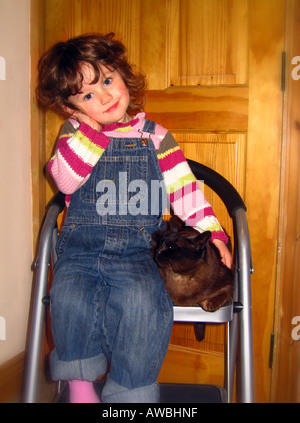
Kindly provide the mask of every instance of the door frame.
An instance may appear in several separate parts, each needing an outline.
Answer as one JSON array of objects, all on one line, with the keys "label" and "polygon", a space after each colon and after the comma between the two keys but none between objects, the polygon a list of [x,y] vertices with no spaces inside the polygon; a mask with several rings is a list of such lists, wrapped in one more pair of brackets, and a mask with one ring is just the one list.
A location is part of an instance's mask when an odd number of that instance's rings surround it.
[{"label": "door frame", "polygon": [[283,120],[281,166],[281,181],[279,220],[278,255],[278,260],[276,280],[276,293],[274,319],[274,350],[270,354],[272,368],[270,402],[300,402],[300,377],[299,373],[300,363],[300,293],[299,278],[300,248],[299,243],[300,235],[300,221],[297,206],[300,200],[300,174],[299,170],[300,154],[300,121],[299,117],[300,101],[300,0],[286,0],[286,23],[285,46],[285,71],[283,99]]}]

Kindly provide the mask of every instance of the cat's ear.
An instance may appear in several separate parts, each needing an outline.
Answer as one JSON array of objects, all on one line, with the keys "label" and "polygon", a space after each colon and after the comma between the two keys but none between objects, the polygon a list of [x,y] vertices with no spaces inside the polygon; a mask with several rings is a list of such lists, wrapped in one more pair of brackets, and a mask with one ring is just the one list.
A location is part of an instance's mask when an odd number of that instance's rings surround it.
[{"label": "cat's ear", "polygon": [[203,238],[204,240],[205,238],[205,242],[208,242],[210,240],[211,236],[212,235],[210,231],[206,231],[201,234]]},{"label": "cat's ear", "polygon": [[177,232],[182,228],[183,224],[183,222],[175,215],[171,217],[169,221],[169,227],[172,232]]},{"label": "cat's ear", "polygon": [[200,241],[202,238],[202,234],[200,233],[196,230],[190,227],[186,227],[180,231],[180,236],[192,242],[193,243],[197,243],[198,241],[198,237]]},{"label": "cat's ear", "polygon": [[198,234],[198,235],[195,239],[195,243],[198,249],[199,248],[203,248],[207,243],[210,240],[211,236],[211,232],[209,231],[205,231],[205,232]]}]

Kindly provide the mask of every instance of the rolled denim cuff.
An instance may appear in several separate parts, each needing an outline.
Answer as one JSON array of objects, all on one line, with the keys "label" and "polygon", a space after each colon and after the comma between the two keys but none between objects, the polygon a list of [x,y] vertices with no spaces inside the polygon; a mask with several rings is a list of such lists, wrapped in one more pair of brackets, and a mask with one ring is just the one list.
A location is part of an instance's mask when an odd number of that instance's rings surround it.
[{"label": "rolled denim cuff", "polygon": [[102,392],[101,398],[103,403],[158,403],[160,398],[160,392],[158,382],[145,386],[129,389],[115,382],[108,376]]},{"label": "rolled denim cuff", "polygon": [[53,380],[75,380],[95,381],[102,375],[106,372],[107,364],[107,360],[103,353],[93,357],[81,360],[67,361],[60,360],[55,349],[51,352],[50,359],[50,366],[51,376]]}]

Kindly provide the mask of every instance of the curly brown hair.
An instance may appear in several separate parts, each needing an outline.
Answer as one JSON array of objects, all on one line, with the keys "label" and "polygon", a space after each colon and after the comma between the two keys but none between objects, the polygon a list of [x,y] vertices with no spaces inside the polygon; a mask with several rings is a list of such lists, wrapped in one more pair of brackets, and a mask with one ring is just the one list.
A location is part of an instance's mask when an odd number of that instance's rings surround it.
[{"label": "curly brown hair", "polygon": [[142,110],[145,103],[146,93],[146,81],[144,75],[139,72],[134,72],[134,66],[128,63],[126,47],[120,42],[114,39],[114,32],[106,35],[96,34],[85,34],[67,41],[58,43],[51,48],[40,58],[38,66],[39,73],[37,91],[37,96],[40,106],[46,109],[51,109],[60,114],[67,116],[63,106],[76,110],[75,106],[67,100],[69,97],[80,92],[83,83],[82,64],[90,64],[93,68],[95,73],[95,77],[91,84],[97,83],[100,77],[100,66],[102,65],[110,69],[117,70],[123,79],[128,89],[130,97],[130,103],[127,112],[131,116]]}]

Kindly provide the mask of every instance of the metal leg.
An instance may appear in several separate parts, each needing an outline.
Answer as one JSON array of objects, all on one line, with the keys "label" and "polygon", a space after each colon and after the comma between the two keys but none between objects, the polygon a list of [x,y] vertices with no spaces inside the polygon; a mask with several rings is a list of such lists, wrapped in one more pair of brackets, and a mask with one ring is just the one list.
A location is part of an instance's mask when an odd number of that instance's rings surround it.
[{"label": "metal leg", "polygon": [[[232,402],[233,394],[234,383],[236,364],[237,345],[238,339],[239,323],[236,304],[238,304],[239,292],[239,277],[238,272],[235,272],[234,286],[233,303],[233,315],[232,320],[228,322],[227,327],[227,388],[228,402]],[[235,269],[238,269],[238,251],[235,256]]]},{"label": "metal leg", "polygon": [[236,361],[237,344],[238,336],[238,314],[234,313],[232,321],[227,323],[227,387],[226,387],[228,398],[228,403],[232,402],[233,394],[234,381]]},{"label": "metal leg", "polygon": [[252,316],[251,293],[251,273],[252,271],[251,254],[249,238],[248,226],[244,210],[239,209],[236,213],[236,223],[239,236],[238,248],[240,281],[239,288],[239,300],[243,307],[239,314],[240,326],[240,340],[241,362],[241,401],[244,403],[250,403],[254,402],[253,364],[253,350],[252,327]]},{"label": "metal leg", "polygon": [[49,210],[46,217],[41,234],[40,241],[39,255],[36,263],[37,273],[35,290],[33,304],[33,309],[31,319],[31,325],[25,365],[23,395],[22,402],[29,403],[35,402],[37,393],[37,386],[39,373],[41,350],[43,328],[45,308],[42,301],[46,294],[47,290],[49,264],[53,233],[56,224],[56,220],[59,213],[60,209],[54,205]]}]

